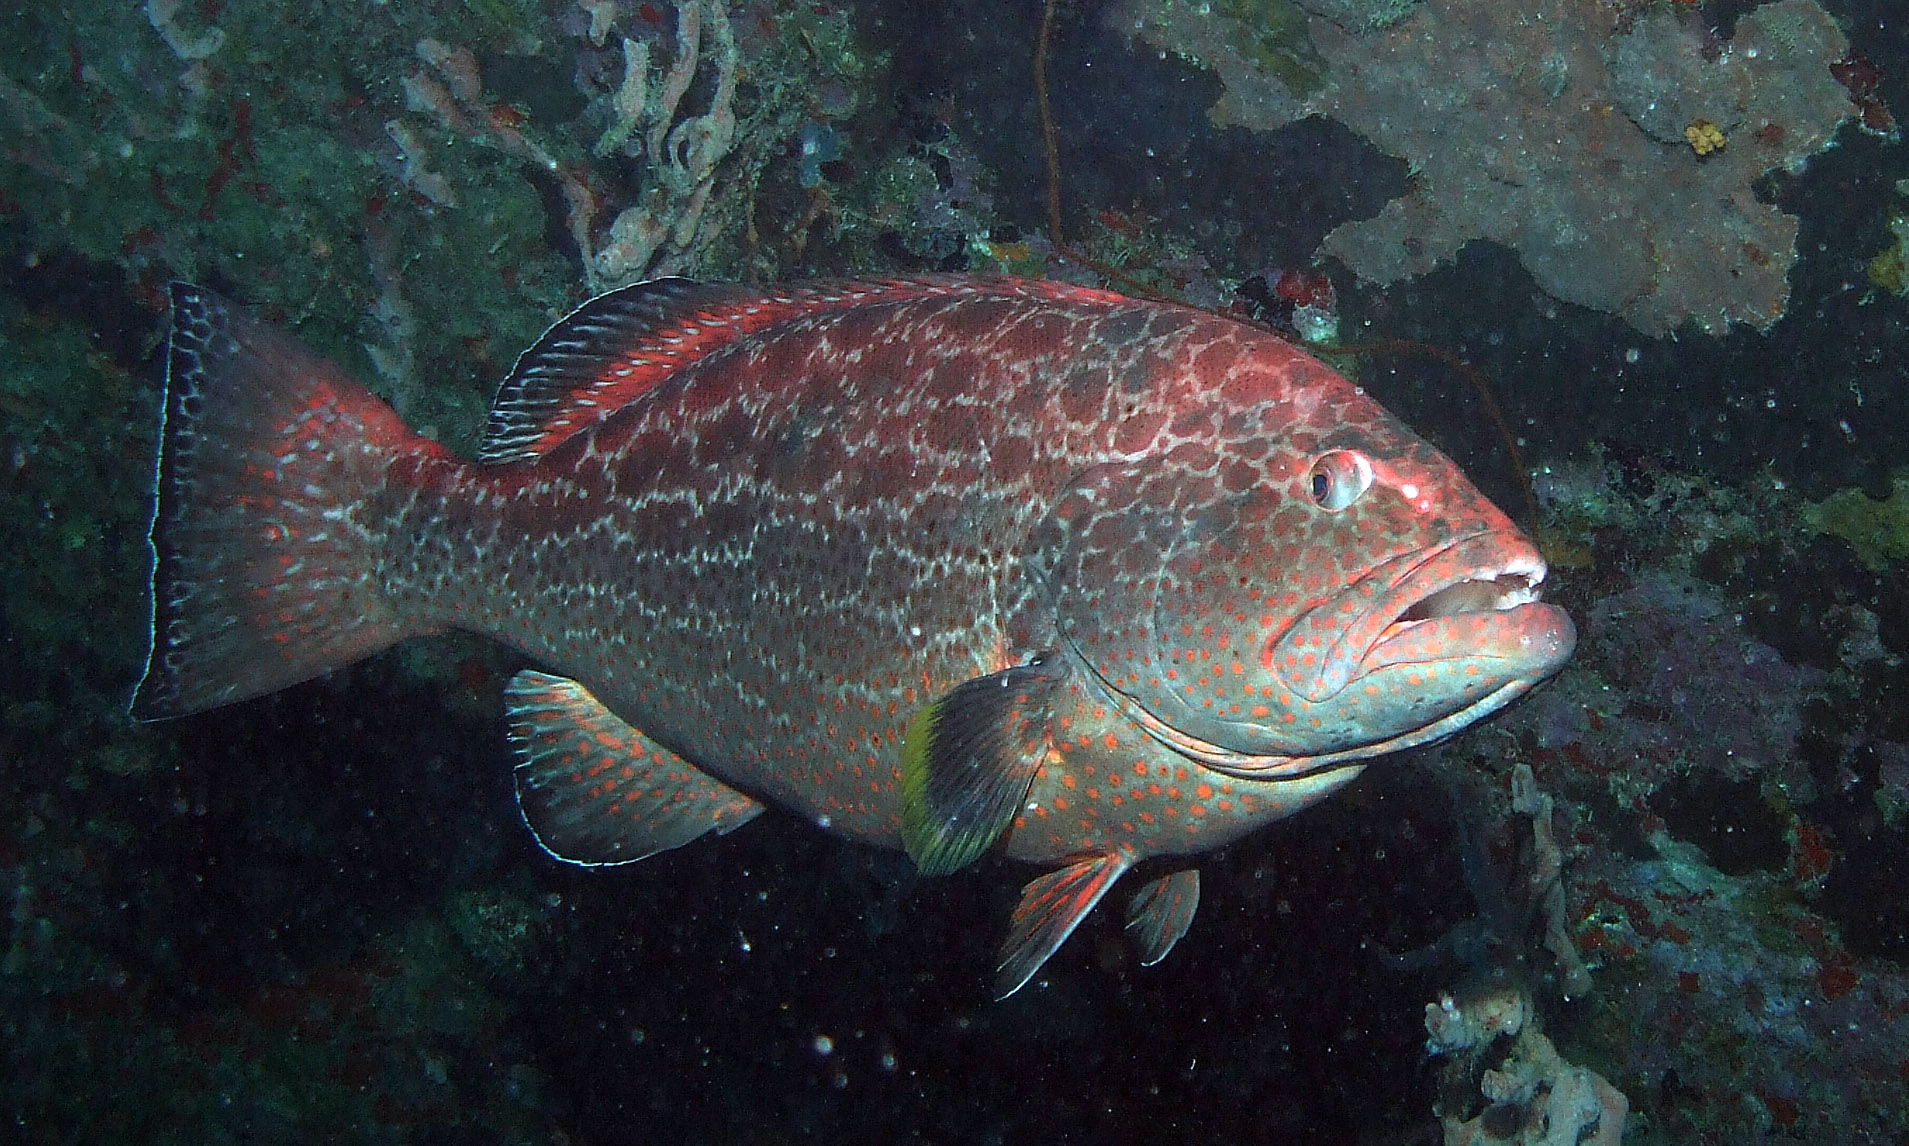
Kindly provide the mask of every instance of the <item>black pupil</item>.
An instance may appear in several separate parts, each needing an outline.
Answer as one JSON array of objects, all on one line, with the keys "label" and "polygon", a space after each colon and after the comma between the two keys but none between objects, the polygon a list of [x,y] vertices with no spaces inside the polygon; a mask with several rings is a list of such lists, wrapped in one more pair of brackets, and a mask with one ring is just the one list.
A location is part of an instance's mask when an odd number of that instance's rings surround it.
[{"label": "black pupil", "polygon": [[1330,476],[1324,470],[1315,470],[1311,477],[1311,493],[1315,501],[1323,504],[1329,494],[1331,486]]}]

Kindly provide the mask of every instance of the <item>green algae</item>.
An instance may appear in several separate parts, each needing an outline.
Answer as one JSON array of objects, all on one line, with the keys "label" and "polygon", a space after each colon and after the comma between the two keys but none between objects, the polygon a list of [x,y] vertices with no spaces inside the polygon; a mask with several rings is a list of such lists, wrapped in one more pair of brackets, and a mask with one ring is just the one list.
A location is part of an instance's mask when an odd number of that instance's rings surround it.
[{"label": "green algae", "polygon": [[1324,84],[1324,62],[1319,56],[1310,38],[1308,14],[1291,0],[1217,0],[1212,11],[1237,25],[1236,48],[1263,72],[1276,78],[1297,98],[1304,99],[1318,91]]},{"label": "green algae", "polygon": [[1891,215],[1888,227],[1895,241],[1874,255],[1867,264],[1867,276],[1871,284],[1900,297],[1909,292],[1909,256],[1905,256],[1905,242],[1909,242],[1909,218],[1898,212]]},{"label": "green algae", "polygon": [[1894,476],[1890,497],[1878,500],[1856,489],[1842,490],[1821,501],[1807,505],[1802,514],[1803,522],[1815,531],[1840,538],[1848,543],[1865,566],[1879,572],[1891,563],[1909,559],[1909,470]]}]

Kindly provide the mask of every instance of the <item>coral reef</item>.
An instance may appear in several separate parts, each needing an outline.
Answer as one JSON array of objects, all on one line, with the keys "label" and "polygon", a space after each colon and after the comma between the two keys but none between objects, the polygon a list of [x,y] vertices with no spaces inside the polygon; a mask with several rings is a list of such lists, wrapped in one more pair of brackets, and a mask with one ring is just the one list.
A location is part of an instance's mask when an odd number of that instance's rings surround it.
[{"label": "coral reef", "polygon": [[879,60],[858,45],[843,11],[767,5],[595,3],[587,7],[488,2],[449,15],[407,5],[379,5],[359,20],[311,10],[288,19],[272,5],[155,4],[86,9],[70,21],[32,19],[0,53],[0,113],[10,125],[0,212],[85,257],[120,268],[155,312],[167,277],[214,280],[357,372],[377,376],[405,416],[451,445],[469,449],[497,380],[514,355],[587,292],[650,273],[776,276],[788,254],[780,228],[786,213],[766,207],[764,188],[796,183],[791,144],[805,120],[849,115],[856,105],[848,80],[879,75]]},{"label": "coral reef", "polygon": [[[1490,1142],[1511,1146],[1619,1146],[1629,1107],[1627,1098],[1597,1073],[1564,1060],[1548,1037],[1540,1032],[1530,1001],[1513,988],[1502,986],[1460,997],[1447,994],[1425,1008],[1429,1052],[1448,1058],[1444,1076],[1445,1099],[1453,1105],[1440,1110],[1445,1146],[1481,1146]],[[1457,1111],[1479,1105],[1468,1098],[1471,1085],[1487,1103],[1468,1119]]]},{"label": "coral reef", "polygon": [[[1450,795],[1458,851],[1467,889],[1479,912],[1422,948],[1387,957],[1388,965],[1407,971],[1450,961],[1468,965],[1468,986],[1475,991],[1489,984],[1514,984],[1538,980],[1540,943],[1546,952],[1556,992],[1565,1002],[1583,998],[1594,990],[1594,982],[1572,938],[1572,917],[1568,910],[1563,854],[1553,829],[1554,799],[1540,790],[1531,767],[1521,762],[1511,767],[1509,800],[1494,786],[1481,785],[1470,771],[1450,767],[1444,755],[1431,757],[1431,770]],[[1515,817],[1529,817],[1528,837],[1517,827]],[[1520,994],[1522,1010],[1534,1010],[1536,1006]],[[1511,859],[1501,863],[1497,857],[1509,853]]]},{"label": "coral reef", "polygon": [[[652,78],[648,45],[626,37],[622,42],[625,71],[613,100],[614,120],[594,149],[598,156],[639,153],[645,158],[653,183],[636,194],[637,202],[619,211],[611,224],[607,244],[585,261],[593,290],[677,271],[700,249],[704,214],[715,185],[716,171],[733,146],[737,127],[734,105],[740,56],[723,4],[712,0],[677,4],[676,57],[665,71]],[[700,70],[710,73],[707,108],[699,113],[684,112],[683,101]],[[632,140],[645,125],[640,149]]]},{"label": "coral reef", "polygon": [[1350,31],[1376,30],[1390,26],[1408,15],[1421,0],[1298,0],[1301,7],[1314,14],[1329,19]]},{"label": "coral reef", "polygon": [[[1763,330],[1785,313],[1798,220],[1758,196],[1756,182],[1772,169],[1797,168],[1856,110],[1827,65],[1849,52],[1843,33],[1813,0],[1781,0],[1744,14],[1727,45],[1664,6],[1626,12],[1621,6],[1549,0],[1509,8],[1497,0],[1428,0],[1382,31],[1350,31],[1322,15],[1311,19],[1307,32],[1324,80],[1316,91],[1300,91],[1256,62],[1255,30],[1219,9],[1172,0],[1125,0],[1107,17],[1116,28],[1216,71],[1226,89],[1209,113],[1215,123],[1271,131],[1305,116],[1330,116],[1412,166],[1415,188],[1370,219],[1339,226],[1322,247],[1368,281],[1384,285],[1426,273],[1475,238],[1512,248],[1540,286],[1557,299],[1620,315],[1643,332],[1661,335],[1686,324],[1717,335],[1736,322]],[[1699,152],[1686,141],[1685,129],[1701,119],[1729,144]]]},{"label": "coral reef", "polygon": [[[1556,537],[1581,537],[1586,547],[1560,575],[1569,594],[1582,593],[1580,654],[1551,687],[1495,724],[1492,735],[1432,750],[1434,776],[1472,777],[1470,803],[1455,810],[1469,854],[1466,879],[1497,942],[1483,984],[1508,990],[1532,982],[1523,1006],[1553,1019],[1547,1034],[1629,1097],[1631,1129],[1645,1141],[1742,1141],[1779,1134],[1810,1142],[1892,1141],[1909,1088],[1899,1066],[1909,1059],[1909,979],[1890,940],[1900,917],[1875,906],[1895,869],[1872,858],[1901,845],[1902,829],[1885,826],[1903,794],[1903,754],[1876,699],[1901,677],[1900,630],[1883,630],[1862,600],[1804,623],[1785,613],[1799,578],[1830,586],[1835,557],[1811,545],[1808,504],[1778,489],[1724,490],[1687,475],[1636,472],[1606,459],[1553,468],[1539,487]],[[1563,970],[1554,989],[1537,976],[1539,935],[1519,912],[1492,912],[1490,902],[1520,903],[1518,866],[1474,878],[1524,833],[1520,820],[1548,802],[1565,934],[1588,969],[1591,989],[1566,1006]],[[1441,1108],[1482,1130],[1492,1115],[1452,1097]],[[1543,847],[1532,848],[1523,870],[1543,870]]]}]

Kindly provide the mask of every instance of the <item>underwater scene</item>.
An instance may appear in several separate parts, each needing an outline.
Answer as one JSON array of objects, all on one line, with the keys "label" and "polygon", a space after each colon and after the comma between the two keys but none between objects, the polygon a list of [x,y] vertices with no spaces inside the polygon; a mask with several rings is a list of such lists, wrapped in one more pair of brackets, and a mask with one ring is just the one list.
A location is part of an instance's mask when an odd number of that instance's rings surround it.
[{"label": "underwater scene", "polygon": [[1079,1144],[1909,1144],[1909,153],[1909,10],[1892,0],[357,0],[88,0],[9,9],[0,83],[0,1139],[24,1143]]}]

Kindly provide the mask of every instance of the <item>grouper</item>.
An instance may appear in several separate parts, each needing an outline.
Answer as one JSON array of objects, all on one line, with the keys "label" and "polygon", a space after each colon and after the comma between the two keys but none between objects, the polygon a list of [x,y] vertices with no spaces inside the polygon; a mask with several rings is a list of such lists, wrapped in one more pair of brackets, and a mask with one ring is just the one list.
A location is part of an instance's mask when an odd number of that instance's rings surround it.
[{"label": "grouper", "polygon": [[603,295],[561,320],[521,357],[497,396],[474,463],[422,436],[337,367],[204,289],[175,284],[155,507],[152,650],[132,711],[143,720],[179,716],[260,695],[342,666],[412,636],[458,628],[504,642],[531,662],[504,689],[522,817],[546,853],[576,865],[622,864],[741,826],[771,806],[868,846],[905,850],[924,875],[953,873],[991,850],[1042,869],[1013,910],[994,985],[1003,997],[1025,984],[1125,872],[1140,867],[1127,918],[1143,963],[1158,962],[1187,930],[1199,902],[1198,857],[1342,788],[1373,758],[1445,737],[1501,708],[1558,670],[1576,642],[1569,616],[1538,598],[1546,567],[1535,546],[1441,454],[1323,363],[1256,327],[1200,310],[1042,280],[921,277],[756,288],[659,279]]}]

